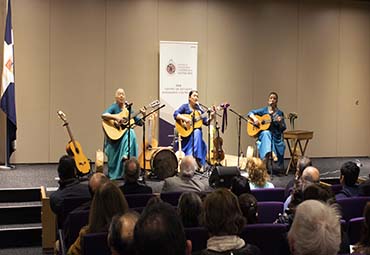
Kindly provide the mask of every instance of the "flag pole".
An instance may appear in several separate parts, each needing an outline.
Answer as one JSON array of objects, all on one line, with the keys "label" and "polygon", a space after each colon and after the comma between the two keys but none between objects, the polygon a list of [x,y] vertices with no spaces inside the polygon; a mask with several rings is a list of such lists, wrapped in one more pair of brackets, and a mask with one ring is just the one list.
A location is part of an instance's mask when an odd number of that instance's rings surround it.
[{"label": "flag pole", "polygon": [[[10,165],[9,163],[8,152],[9,148],[8,143],[8,131],[6,126],[5,130],[6,134],[5,138],[6,136],[5,145],[5,156],[4,165],[0,165],[0,169],[8,170],[16,168],[15,167],[14,165]],[[6,117],[6,119],[6,125],[7,127],[7,123],[8,121]]]}]

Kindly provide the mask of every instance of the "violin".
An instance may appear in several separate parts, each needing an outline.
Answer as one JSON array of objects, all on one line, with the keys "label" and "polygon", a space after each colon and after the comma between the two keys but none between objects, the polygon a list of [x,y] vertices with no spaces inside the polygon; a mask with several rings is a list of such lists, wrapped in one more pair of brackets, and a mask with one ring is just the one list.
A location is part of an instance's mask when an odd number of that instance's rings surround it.
[{"label": "violin", "polygon": [[213,160],[214,160],[218,163],[216,164],[220,164],[220,160],[221,162],[225,157],[224,150],[223,152],[222,146],[223,144],[223,140],[220,136],[219,131],[219,127],[216,121],[216,136],[213,140],[213,143],[214,147],[212,151],[213,153]]}]

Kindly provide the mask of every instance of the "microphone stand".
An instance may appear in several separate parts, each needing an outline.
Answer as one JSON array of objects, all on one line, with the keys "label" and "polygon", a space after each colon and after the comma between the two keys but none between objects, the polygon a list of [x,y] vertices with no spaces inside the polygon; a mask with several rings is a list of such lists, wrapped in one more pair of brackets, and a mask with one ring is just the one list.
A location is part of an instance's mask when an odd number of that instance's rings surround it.
[{"label": "microphone stand", "polygon": [[132,103],[128,104],[126,104],[126,105],[128,112],[128,131],[127,129],[128,135],[128,148],[127,146],[128,154],[128,159],[130,159],[131,146],[131,142],[130,137],[131,139],[130,135],[131,136],[130,132],[131,126],[130,121],[131,123],[131,111]]},{"label": "microphone stand", "polygon": [[242,115],[241,115],[235,111],[231,108],[229,107],[228,109],[237,116],[238,116],[238,159],[237,164],[239,169],[240,165],[239,164],[241,151],[240,150],[241,127],[241,121],[242,119],[246,121],[247,122],[249,121]]}]

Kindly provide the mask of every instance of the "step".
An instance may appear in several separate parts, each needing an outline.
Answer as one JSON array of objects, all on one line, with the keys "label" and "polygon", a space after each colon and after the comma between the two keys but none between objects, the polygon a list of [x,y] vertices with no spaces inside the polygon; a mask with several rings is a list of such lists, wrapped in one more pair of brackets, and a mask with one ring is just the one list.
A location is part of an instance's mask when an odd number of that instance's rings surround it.
[{"label": "step", "polygon": [[40,187],[32,187],[30,188],[4,188],[0,189],[0,203],[11,202],[24,202],[37,201],[41,201]]},{"label": "step", "polygon": [[27,203],[0,203],[0,225],[20,224],[35,223],[41,223],[41,202],[29,202]]},{"label": "step", "polygon": [[11,225],[0,225],[0,248],[18,247],[33,246],[41,246],[41,242],[42,240],[41,236],[42,234],[42,230],[41,223],[36,224],[25,224],[21,225],[17,224]]}]

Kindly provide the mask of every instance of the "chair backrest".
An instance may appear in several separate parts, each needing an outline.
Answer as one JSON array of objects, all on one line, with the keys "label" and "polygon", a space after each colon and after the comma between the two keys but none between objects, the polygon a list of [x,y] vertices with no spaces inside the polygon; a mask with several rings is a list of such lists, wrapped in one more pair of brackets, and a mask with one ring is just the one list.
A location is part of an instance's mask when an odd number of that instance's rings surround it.
[{"label": "chair backrest", "polygon": [[267,201],[264,201],[266,202],[257,202],[258,214],[258,223],[272,223],[278,218],[279,214],[279,213],[283,213],[284,202]]},{"label": "chair backrest", "polygon": [[358,218],[353,218],[349,220],[348,225],[348,234],[351,246],[352,245],[353,245],[360,241],[361,233],[362,233],[362,229],[364,225],[364,217],[356,217]]},{"label": "chair backrest", "polygon": [[348,222],[351,218],[362,217],[364,208],[367,202],[370,201],[370,197],[349,197],[351,198],[346,198],[338,199],[337,202],[339,204],[342,214],[342,218]]},{"label": "chair backrest", "polygon": [[283,188],[258,188],[260,189],[255,189],[251,191],[254,196],[256,197],[257,201],[273,201],[284,202],[285,200],[285,189]]},{"label": "chair backrest", "polygon": [[93,255],[110,255],[111,253],[109,246],[108,248],[107,237],[107,232],[104,232],[100,233],[90,233],[83,236],[82,249],[82,254]]},{"label": "chair backrest", "polygon": [[148,201],[155,195],[150,193],[148,195],[148,193],[146,194],[131,194],[125,195],[125,197],[130,208],[145,207]]},{"label": "chair backrest", "polygon": [[332,191],[334,194],[338,194],[342,189],[342,185],[340,184],[332,184],[330,187]]},{"label": "chair backrest", "polygon": [[70,245],[72,245],[75,241],[79,235],[80,230],[83,226],[88,225],[89,211],[90,210],[85,210],[83,211],[71,212],[65,223],[65,229],[64,233],[65,239],[65,246],[67,250],[69,249]]},{"label": "chair backrest", "polygon": [[174,206],[176,206],[178,205],[178,201],[180,197],[183,192],[182,191],[180,192],[172,192],[160,193],[160,197],[163,201],[168,203]]},{"label": "chair backrest", "polygon": [[207,245],[208,236],[208,232],[206,228],[202,227],[196,227],[192,228],[185,228],[185,232],[187,240],[191,240],[192,244],[192,250],[193,252],[200,251],[204,249],[206,249]]},{"label": "chair backrest", "polygon": [[289,254],[289,247],[286,239],[287,229],[287,225],[283,224],[253,224],[249,225],[246,225],[241,232],[240,237],[244,239],[247,243],[255,245],[261,250],[261,255],[278,255]]},{"label": "chair backrest", "polygon": [[69,198],[65,198],[63,202],[63,212],[59,215],[57,217],[58,224],[58,228],[63,228],[65,219],[68,217],[69,213],[81,205],[89,201],[92,198],[82,197],[73,197]]}]

